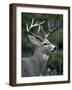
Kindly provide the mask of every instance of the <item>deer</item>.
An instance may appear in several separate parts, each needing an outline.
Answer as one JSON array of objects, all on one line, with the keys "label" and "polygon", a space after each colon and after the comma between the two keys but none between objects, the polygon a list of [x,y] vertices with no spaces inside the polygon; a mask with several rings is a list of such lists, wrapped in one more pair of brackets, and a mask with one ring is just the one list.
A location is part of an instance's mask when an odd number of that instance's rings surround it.
[{"label": "deer", "polygon": [[[49,57],[50,52],[54,52],[52,51],[56,50],[56,46],[51,43],[48,39],[49,36],[58,29],[58,25],[56,25],[52,30],[50,27],[50,23],[48,20],[48,30],[49,28],[48,33],[45,33],[45,32],[42,26],[45,22],[46,21],[43,21],[39,23],[38,20],[35,24],[34,21],[34,20],[33,17],[30,25],[30,27],[27,22],[26,24],[26,30],[28,33],[28,38],[32,44],[36,46],[36,48],[33,55],[29,57],[22,57],[22,77],[26,77],[39,76],[43,76],[42,73],[45,69],[46,68]],[[37,30],[38,34],[37,35],[32,32],[31,31],[32,27],[33,29],[35,27],[39,28]],[[43,33],[43,37],[41,37],[39,33],[42,32]]]}]

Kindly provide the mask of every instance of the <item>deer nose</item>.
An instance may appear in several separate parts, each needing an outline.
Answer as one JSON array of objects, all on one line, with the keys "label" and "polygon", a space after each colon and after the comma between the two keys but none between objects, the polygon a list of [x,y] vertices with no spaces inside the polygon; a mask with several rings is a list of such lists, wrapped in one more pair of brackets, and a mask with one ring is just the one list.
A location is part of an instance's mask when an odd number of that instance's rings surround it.
[{"label": "deer nose", "polygon": [[56,50],[56,47],[54,47],[54,50]]}]

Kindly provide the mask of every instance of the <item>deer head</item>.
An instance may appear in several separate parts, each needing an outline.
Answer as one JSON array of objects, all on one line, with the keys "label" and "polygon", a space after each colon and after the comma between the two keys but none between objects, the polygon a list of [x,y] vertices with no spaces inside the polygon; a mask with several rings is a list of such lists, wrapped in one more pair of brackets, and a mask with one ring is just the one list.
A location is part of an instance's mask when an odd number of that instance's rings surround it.
[{"label": "deer head", "polygon": [[[43,22],[38,23],[38,21],[35,23],[34,24],[34,19],[32,19],[31,24],[29,27],[27,23],[26,24],[26,29],[29,34],[28,37],[32,44],[34,44],[38,47],[37,48],[39,51],[40,52],[44,54],[46,54],[50,53],[50,52],[55,50],[57,48],[48,40],[48,36],[49,36],[58,29],[58,24],[55,28],[51,29],[50,26],[49,20],[48,22],[48,29],[49,27],[48,33],[45,33],[44,28],[43,30],[42,24],[46,23],[44,22],[46,21],[41,21]],[[37,35],[32,32],[31,33],[31,29],[34,27],[38,27],[38,28],[37,32],[39,33]],[[41,32],[42,32],[44,37],[42,38],[39,34]]]}]

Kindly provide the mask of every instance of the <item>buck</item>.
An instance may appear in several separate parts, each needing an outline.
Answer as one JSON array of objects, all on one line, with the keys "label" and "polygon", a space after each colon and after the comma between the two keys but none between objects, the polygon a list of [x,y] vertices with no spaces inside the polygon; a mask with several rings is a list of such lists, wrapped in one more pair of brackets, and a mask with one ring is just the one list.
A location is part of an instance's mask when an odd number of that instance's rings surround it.
[{"label": "buck", "polygon": [[[49,36],[58,29],[58,24],[55,28],[51,29],[50,26],[49,20],[48,22],[48,29],[49,27],[48,33],[45,33],[45,32],[42,27],[42,23],[43,24],[46,22],[44,21],[43,21],[39,23],[37,21],[34,25],[34,19],[32,19],[31,24],[29,27],[27,23],[26,24],[26,29],[29,34],[28,37],[32,44],[36,45],[36,48],[33,55],[30,57],[25,58],[24,56],[22,59],[22,76],[24,77],[35,76],[39,76],[43,74],[41,73],[45,70],[47,63],[47,62],[49,58],[49,53],[55,50],[57,48],[47,39],[48,37]],[[35,27],[38,27],[38,31],[37,29],[38,34],[34,34],[35,33],[31,32],[31,29]],[[41,32],[42,32],[44,37],[41,37],[39,34]]]}]

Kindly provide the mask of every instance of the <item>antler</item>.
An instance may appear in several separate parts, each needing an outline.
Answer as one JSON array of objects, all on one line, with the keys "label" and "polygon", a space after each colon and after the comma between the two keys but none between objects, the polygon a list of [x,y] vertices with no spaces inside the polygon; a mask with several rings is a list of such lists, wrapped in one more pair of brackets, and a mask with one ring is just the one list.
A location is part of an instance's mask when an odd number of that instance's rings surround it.
[{"label": "antler", "polygon": [[33,22],[34,24],[34,19],[32,19],[30,27],[29,28],[27,23],[26,22],[27,32],[28,32],[34,27],[39,26],[38,33],[39,31],[41,23],[42,24],[46,22],[44,21],[43,21],[40,23],[38,23],[38,20],[34,25]]},{"label": "antler", "polygon": [[43,27],[41,25],[41,30],[43,33],[45,38],[46,38],[58,29],[59,25],[58,23],[57,26],[52,29],[51,29],[49,20],[48,22],[48,29],[49,29],[47,34],[45,33]]},{"label": "antler", "polygon": [[32,19],[30,27],[29,28],[27,22],[26,25],[27,32],[30,32],[32,35],[41,40],[43,40],[41,37],[29,31],[31,30],[31,29],[38,26],[38,33],[40,30],[40,24],[41,26],[44,22],[45,24],[45,21],[43,21],[40,23],[38,23],[38,20],[34,25],[33,22],[34,24],[34,19]]},{"label": "antler", "polygon": [[51,30],[50,23],[48,20],[48,26],[49,30],[48,35],[47,37],[57,30],[59,26],[59,24],[55,25],[57,26],[55,27],[52,29]]},{"label": "antler", "polygon": [[42,26],[40,26],[41,28],[42,33],[43,33],[45,38],[47,38],[49,33],[47,35],[45,32]]},{"label": "antler", "polygon": [[35,34],[32,32],[30,32],[31,29],[38,26],[38,34],[40,31],[41,30],[44,35],[44,38],[47,38],[49,36],[58,29],[59,25],[59,24],[55,25],[57,26],[52,29],[51,28],[49,20],[48,23],[48,30],[49,28],[47,35],[45,32],[42,26],[43,23],[45,23],[45,21],[43,21],[39,23],[38,24],[38,20],[34,25],[34,19],[32,19],[31,24],[29,27],[27,23],[26,24],[27,33],[28,31],[29,33],[42,41],[43,39],[39,36]]}]

